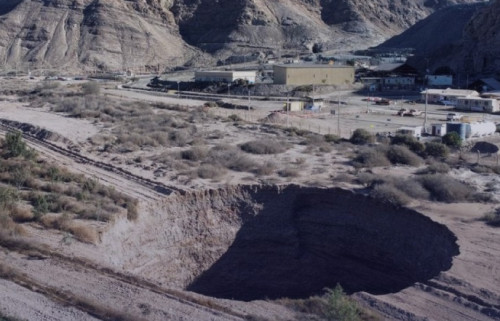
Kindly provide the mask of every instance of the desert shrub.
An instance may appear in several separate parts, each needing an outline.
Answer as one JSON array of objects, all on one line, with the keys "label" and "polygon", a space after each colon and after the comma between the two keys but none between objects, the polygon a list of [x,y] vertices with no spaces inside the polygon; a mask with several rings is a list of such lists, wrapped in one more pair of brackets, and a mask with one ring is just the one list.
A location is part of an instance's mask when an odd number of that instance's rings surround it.
[{"label": "desert shrub", "polygon": [[0,186],[0,209],[11,209],[17,201],[19,199],[19,195],[17,191],[16,190],[9,187],[6,187]]},{"label": "desert shrub", "polygon": [[370,168],[373,167],[388,166],[391,164],[386,155],[386,149],[379,147],[374,148],[366,148],[360,151],[354,159],[354,165],[358,167],[366,167]]},{"label": "desert shrub", "polygon": [[90,227],[81,223],[73,223],[67,228],[70,233],[72,233],[75,238],[80,241],[85,243],[96,244],[98,240],[98,235],[96,231]]},{"label": "desert shrub", "polygon": [[82,91],[83,95],[99,95],[100,93],[100,85],[96,82],[89,82],[82,84]]},{"label": "desert shrub", "polygon": [[360,172],[356,177],[356,181],[360,184],[364,186],[371,186],[375,184],[383,183],[383,179],[379,176],[369,172]]},{"label": "desert shrub", "polygon": [[199,147],[193,147],[193,148],[181,152],[181,156],[183,160],[184,159],[194,161],[199,161],[205,158],[208,152],[205,148]]},{"label": "desert shrub", "polygon": [[241,121],[242,119],[239,115],[235,114],[232,114],[228,116],[228,119],[235,122]]},{"label": "desert shrub", "polygon": [[245,171],[249,172],[253,170],[258,166],[256,162],[245,155],[241,153],[239,149],[229,145],[217,145],[210,150],[207,157],[207,162],[215,165],[219,165],[232,170],[239,171]]},{"label": "desert shrub", "polygon": [[418,178],[420,182],[421,182],[422,186],[430,192],[430,197],[435,200],[448,203],[455,202],[466,201],[470,199],[473,195],[473,189],[464,183],[444,174],[432,174],[430,175],[424,175]]},{"label": "desert shrub", "polygon": [[272,161],[267,161],[263,164],[259,166],[255,169],[255,174],[259,176],[270,175],[275,171],[277,167],[275,163]]},{"label": "desert shrub", "polygon": [[387,152],[387,157],[391,163],[396,164],[400,164],[414,166],[418,166],[422,163],[422,159],[417,155],[411,151],[407,147],[400,145],[392,145]]},{"label": "desert shrub", "polygon": [[442,143],[448,146],[455,148],[460,148],[460,147],[462,144],[462,140],[459,134],[455,132],[449,132],[442,137]]},{"label": "desert shrub", "polygon": [[425,155],[428,156],[439,158],[443,158],[448,156],[449,152],[449,151],[448,147],[444,144],[436,142],[429,142],[425,143]]},{"label": "desert shrub", "polygon": [[346,295],[340,285],[338,285],[333,289],[327,289],[326,300],[327,304],[325,314],[324,316],[329,320],[336,321],[361,321],[360,313],[360,309],[357,303]]},{"label": "desert shrub", "polygon": [[378,199],[383,202],[392,204],[398,206],[404,206],[410,202],[410,198],[404,193],[394,186],[390,184],[385,183],[383,184],[375,185],[373,189],[370,191],[370,195],[374,198]]},{"label": "desert shrub", "polygon": [[25,222],[30,221],[34,219],[34,214],[31,210],[31,209],[24,207],[17,206],[13,207],[10,213],[10,215],[15,222]]},{"label": "desert shrub", "polygon": [[127,210],[127,219],[131,221],[136,221],[139,215],[138,212],[138,203],[139,202],[130,200],[131,201],[128,201],[126,206]]},{"label": "desert shrub", "polygon": [[404,145],[408,147],[409,149],[415,153],[419,154],[423,153],[424,149],[425,149],[424,145],[420,142],[414,137],[410,135],[397,135],[391,139],[391,144],[396,145]]},{"label": "desert shrub", "polygon": [[275,154],[284,152],[287,148],[285,144],[281,142],[273,140],[266,139],[264,140],[257,140],[248,142],[241,145],[240,144],[240,148],[244,151],[248,153],[257,154]]},{"label": "desert shrub", "polygon": [[35,217],[38,218],[42,216],[48,212],[49,210],[49,205],[45,196],[41,194],[34,194],[34,195],[30,197],[31,203],[32,207],[33,206]]},{"label": "desert shrub", "polygon": [[496,208],[495,210],[488,213],[484,216],[483,216],[482,220],[486,222],[489,225],[496,227],[500,227],[500,208]]},{"label": "desert shrub", "polygon": [[282,169],[277,172],[279,176],[284,177],[296,177],[300,176],[300,174],[299,169],[290,167],[285,167],[287,168]]},{"label": "desert shrub", "polygon": [[169,140],[177,146],[181,147],[187,145],[190,140],[190,135],[188,131],[182,129],[180,130],[175,130],[170,132],[169,135]]},{"label": "desert shrub", "polygon": [[226,173],[225,169],[219,166],[215,166],[211,164],[203,164],[197,169],[197,173],[198,177],[205,179],[215,179],[220,177]]},{"label": "desert shrub", "polygon": [[308,134],[309,132],[306,130],[301,129],[294,127],[289,127],[284,129],[284,132],[291,136],[304,136]]},{"label": "desert shrub", "polygon": [[339,136],[331,134],[325,134],[324,136],[324,140],[327,142],[331,142],[336,143],[340,141],[342,139]]},{"label": "desert shrub", "polygon": [[357,145],[362,145],[370,143],[372,143],[375,141],[375,137],[365,129],[356,129],[353,133],[350,139],[350,142]]},{"label": "desert shrub", "polygon": [[27,151],[27,147],[25,142],[23,141],[21,132],[17,131],[13,132],[9,132],[5,135],[5,139],[4,146],[6,149],[6,153],[7,151],[6,157],[16,157],[24,155]]},{"label": "desert shrub", "polygon": [[392,180],[392,184],[399,190],[404,193],[408,196],[414,199],[429,199],[430,197],[429,191],[424,188],[419,182],[411,178],[407,179],[398,179],[396,178]]}]

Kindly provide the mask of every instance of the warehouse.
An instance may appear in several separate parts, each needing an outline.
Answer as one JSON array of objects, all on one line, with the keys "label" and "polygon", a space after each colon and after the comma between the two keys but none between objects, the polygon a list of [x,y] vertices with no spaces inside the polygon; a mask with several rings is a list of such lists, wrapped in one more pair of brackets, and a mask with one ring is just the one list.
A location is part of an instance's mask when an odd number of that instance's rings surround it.
[{"label": "warehouse", "polygon": [[255,83],[257,71],[237,71],[229,70],[227,71],[199,71],[195,72],[195,81],[200,82],[224,82],[231,83],[237,80],[244,80],[249,82],[247,83]]},{"label": "warehouse", "polygon": [[495,113],[500,111],[500,105],[498,100],[493,98],[469,97],[462,98],[458,98],[456,108],[462,110],[472,111],[487,112]]},{"label": "warehouse", "polygon": [[339,86],[344,85],[351,85],[354,81],[354,67],[350,66],[341,66],[313,64],[291,64],[289,65],[276,65],[273,67],[274,71],[274,84],[294,85],[298,86],[303,85],[335,85]]}]

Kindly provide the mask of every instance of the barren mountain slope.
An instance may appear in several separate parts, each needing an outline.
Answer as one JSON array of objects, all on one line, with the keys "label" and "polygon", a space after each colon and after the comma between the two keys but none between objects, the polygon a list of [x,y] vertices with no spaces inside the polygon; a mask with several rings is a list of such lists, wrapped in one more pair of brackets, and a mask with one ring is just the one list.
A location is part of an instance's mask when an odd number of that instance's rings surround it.
[{"label": "barren mountain slope", "polygon": [[376,44],[404,30],[436,9],[455,3],[470,3],[478,0],[439,0],[432,1],[382,0],[372,1],[350,0],[219,0],[133,0],[129,1],[107,0],[0,0],[0,60],[9,68],[21,67],[25,70],[29,66],[47,68],[94,69],[121,70],[137,66],[153,68],[183,64],[199,53],[189,45],[214,53],[218,52],[218,56],[241,52],[245,53],[271,49],[311,50],[315,43],[324,49],[354,49]]},{"label": "barren mountain slope", "polygon": [[476,12],[485,7],[486,3],[476,3],[474,4],[468,4],[452,6],[436,12],[424,19],[420,21],[402,33],[388,40],[379,46],[379,48],[413,48],[417,54],[424,54],[435,50],[446,44],[458,43],[462,39],[464,28]]},{"label": "barren mountain slope", "polygon": [[151,5],[141,1],[130,2],[110,0],[46,1],[28,0],[22,1],[16,6],[12,6],[10,0],[1,0],[0,5],[0,59],[12,68],[21,63],[47,68],[65,67],[70,69],[89,68],[126,69],[135,65],[148,66],[166,65],[174,59],[177,64],[183,63],[193,52],[180,38],[171,13],[159,3]]},{"label": "barren mountain slope", "polygon": [[500,28],[500,0],[494,0],[487,4],[474,15],[470,19],[465,25],[461,37],[454,42],[445,42],[439,47],[426,53],[424,58],[421,54],[416,56],[409,63],[424,68],[425,58],[429,58],[429,66],[431,70],[441,66],[448,66],[456,73],[465,73],[469,75],[494,75],[500,73],[500,34],[497,33]]}]

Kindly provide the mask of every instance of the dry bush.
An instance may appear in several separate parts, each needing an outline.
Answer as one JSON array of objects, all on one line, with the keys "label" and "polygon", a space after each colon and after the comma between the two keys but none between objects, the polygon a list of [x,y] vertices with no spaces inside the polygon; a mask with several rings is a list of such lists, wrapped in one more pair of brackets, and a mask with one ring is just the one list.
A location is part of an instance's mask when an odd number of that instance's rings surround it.
[{"label": "dry bush", "polygon": [[493,211],[488,213],[484,216],[483,216],[482,220],[486,222],[488,225],[496,227],[500,227],[500,208],[497,208]]},{"label": "dry bush", "polygon": [[443,162],[433,161],[431,161],[427,167],[418,171],[417,174],[434,174],[438,173],[443,174],[449,173],[450,169],[449,165]]},{"label": "dry bush", "polygon": [[387,166],[392,165],[386,156],[386,152],[385,148],[377,147],[375,148],[366,148],[359,151],[357,155],[354,159],[354,166],[359,167],[369,167],[367,168],[376,167]]},{"label": "dry bush", "polygon": [[375,138],[371,133],[364,129],[356,129],[353,133],[350,139],[350,142],[356,145],[363,145],[375,142]]},{"label": "dry bush", "polygon": [[270,175],[275,171],[277,167],[274,161],[268,160],[263,164],[259,166],[255,169],[255,174],[259,176],[263,176]]},{"label": "dry bush", "polygon": [[98,238],[98,233],[91,227],[81,223],[79,223],[73,222],[67,229],[68,231],[73,234],[74,237],[78,240],[85,243],[95,244],[98,242],[99,236]]},{"label": "dry bush", "polygon": [[244,151],[248,153],[261,155],[264,154],[276,154],[285,152],[288,149],[285,143],[274,140],[268,139],[263,140],[257,140],[248,142],[241,145],[240,144],[240,148]]},{"label": "dry bush", "polygon": [[424,188],[419,182],[411,178],[405,179],[394,178],[392,184],[398,189],[410,197],[414,199],[422,199],[426,200],[430,198],[429,191]]},{"label": "dry bush", "polygon": [[18,205],[14,207],[13,207],[10,213],[10,215],[15,222],[26,222],[31,221],[35,218],[34,214],[30,208],[26,207],[22,207]]},{"label": "dry bush", "polygon": [[423,160],[417,155],[411,151],[407,147],[400,145],[392,145],[388,150],[386,155],[390,162],[394,164],[400,164],[414,166],[418,166],[422,164]]},{"label": "dry bush", "polygon": [[471,200],[474,195],[474,190],[470,187],[464,183],[453,178],[449,176],[441,174],[434,174],[430,175],[424,175],[418,178],[424,188],[428,190],[432,199],[442,202],[450,203]]},{"label": "dry bush", "polygon": [[184,159],[194,161],[198,161],[202,160],[207,156],[208,152],[209,151],[205,148],[201,147],[192,147],[191,149],[187,150],[181,152],[181,156],[183,160]]},{"label": "dry bush", "polygon": [[239,149],[229,145],[217,145],[210,150],[207,157],[207,162],[212,164],[216,166],[217,165],[236,171],[243,171],[250,172],[254,170],[258,165],[256,162],[247,156],[241,153]]},{"label": "dry bush", "polygon": [[397,206],[404,206],[410,202],[410,198],[404,193],[394,186],[386,183],[377,185],[371,190],[370,195],[375,198],[380,200],[386,203],[390,203]]},{"label": "dry bush", "polygon": [[131,221],[133,221],[137,220],[139,215],[138,210],[138,203],[135,199],[134,201],[130,200],[131,201],[127,202],[126,209],[127,207],[127,219]]},{"label": "dry bush", "polygon": [[214,179],[218,178],[222,176],[227,172],[225,168],[219,166],[215,166],[211,164],[202,164],[196,171],[198,177],[205,179]]},{"label": "dry bush", "polygon": [[300,176],[300,172],[299,169],[291,167],[287,167],[283,169],[282,169],[277,172],[279,176],[284,177],[296,177]]},{"label": "dry bush", "polygon": [[347,173],[339,173],[332,179],[336,182],[354,183],[355,177],[354,176]]},{"label": "dry bush", "polygon": [[379,184],[384,182],[383,178],[370,172],[360,172],[356,177],[356,181],[360,184],[364,186],[372,186],[376,184]]},{"label": "dry bush", "polygon": [[40,218],[39,222],[45,227],[47,228],[51,228],[61,230],[65,230],[69,228],[70,226],[71,218],[66,214],[47,214]]}]

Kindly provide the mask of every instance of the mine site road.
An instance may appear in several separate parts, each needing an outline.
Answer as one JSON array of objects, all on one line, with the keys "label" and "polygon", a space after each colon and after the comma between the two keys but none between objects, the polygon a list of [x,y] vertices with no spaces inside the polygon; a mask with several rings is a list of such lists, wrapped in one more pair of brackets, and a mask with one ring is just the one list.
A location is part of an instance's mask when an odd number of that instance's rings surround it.
[{"label": "mine site road", "polygon": [[[47,154],[56,153],[56,160],[62,156],[68,157],[77,163],[84,164],[99,170],[92,173],[87,173],[101,180],[112,179],[112,177],[106,173],[111,173],[122,178],[125,182],[133,182],[141,187],[153,192],[158,196],[165,195],[169,195],[175,192],[183,194],[185,191],[175,187],[168,186],[159,182],[155,182],[151,180],[134,174],[126,170],[103,162],[91,159],[76,152],[59,146],[55,144],[39,138],[29,133],[21,132],[24,139],[38,149]],[[7,132],[20,131],[17,127],[13,126],[4,120],[0,119],[0,131]],[[134,190],[141,195],[135,195],[145,197],[145,194],[140,194],[140,188]],[[114,184],[119,189],[121,184]]]}]

